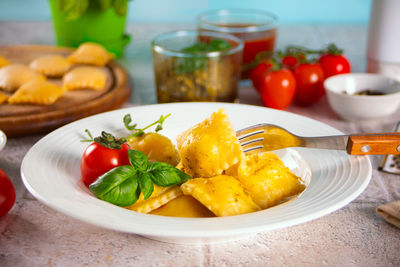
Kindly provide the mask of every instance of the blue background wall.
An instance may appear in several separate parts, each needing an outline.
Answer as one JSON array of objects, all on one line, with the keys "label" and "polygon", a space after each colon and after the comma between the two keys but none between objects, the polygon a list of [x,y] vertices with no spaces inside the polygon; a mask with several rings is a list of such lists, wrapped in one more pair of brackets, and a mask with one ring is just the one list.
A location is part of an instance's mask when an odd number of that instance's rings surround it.
[{"label": "blue background wall", "polygon": [[[135,0],[130,2],[129,7],[130,8],[128,17],[130,22],[150,23],[153,22],[170,22],[191,23],[195,22],[195,17],[200,13],[210,9],[229,8],[254,8],[267,10],[273,12],[280,18],[280,22],[285,24],[292,23],[306,23],[365,24],[368,22],[371,3],[371,0]],[[0,20],[28,20],[33,21],[50,20],[51,16],[47,0],[0,0]]]}]

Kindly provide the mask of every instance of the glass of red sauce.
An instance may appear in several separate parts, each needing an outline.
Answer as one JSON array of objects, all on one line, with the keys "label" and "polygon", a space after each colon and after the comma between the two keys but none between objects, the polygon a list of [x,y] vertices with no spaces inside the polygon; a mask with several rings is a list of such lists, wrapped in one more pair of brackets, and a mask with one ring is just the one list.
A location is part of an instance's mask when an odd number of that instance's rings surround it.
[{"label": "glass of red sauce", "polygon": [[239,38],[244,42],[242,66],[242,79],[248,78],[252,68],[254,68],[256,64],[256,57],[258,54],[260,58],[266,58],[274,51],[277,32],[277,17],[273,14],[266,11],[247,9],[224,9],[220,10],[210,11],[200,15],[198,19],[198,30],[219,32],[232,34]]}]

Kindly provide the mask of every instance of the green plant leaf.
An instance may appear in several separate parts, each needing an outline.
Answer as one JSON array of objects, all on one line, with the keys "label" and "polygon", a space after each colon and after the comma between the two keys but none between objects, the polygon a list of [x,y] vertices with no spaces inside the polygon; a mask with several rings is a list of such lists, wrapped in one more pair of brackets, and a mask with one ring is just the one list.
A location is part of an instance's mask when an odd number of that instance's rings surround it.
[{"label": "green plant leaf", "polygon": [[126,128],[126,129],[131,131],[135,129],[136,129],[137,124],[130,125],[130,124],[132,121],[131,115],[130,114],[126,114],[123,118],[123,122]]},{"label": "green plant leaf", "polygon": [[140,189],[143,194],[144,199],[146,200],[150,197],[153,192],[154,188],[153,183],[148,173],[144,172],[139,174],[138,173],[138,177]]},{"label": "green plant leaf", "polygon": [[67,11],[66,20],[68,21],[75,20],[82,16],[86,11],[89,5],[89,0],[74,0],[74,5],[70,8]]},{"label": "green plant leaf", "polygon": [[97,4],[98,7],[103,11],[104,11],[109,8],[110,8],[112,4],[112,0],[95,0]]},{"label": "green plant leaf", "polygon": [[129,149],[128,151],[128,155],[130,163],[134,168],[142,172],[144,172],[147,170],[148,166],[148,159],[146,155],[143,152],[136,150]]},{"label": "green plant leaf", "polygon": [[180,171],[171,165],[163,162],[150,162],[149,165],[148,172],[152,181],[156,184],[163,187],[182,183],[182,179],[180,175],[179,174]]},{"label": "green plant leaf", "polygon": [[60,11],[64,12],[69,10],[72,9],[73,6],[75,6],[77,1],[80,1],[78,0],[57,0],[57,5]]},{"label": "green plant leaf", "polygon": [[125,16],[127,14],[127,10],[128,0],[114,0],[113,3],[114,8],[116,13],[121,16]]},{"label": "green plant leaf", "polygon": [[120,166],[113,169],[99,177],[96,181],[89,186],[90,191],[98,198],[116,205],[124,207],[131,205],[136,202],[139,196],[140,192],[138,186],[138,182],[136,174],[136,170],[131,166]]}]

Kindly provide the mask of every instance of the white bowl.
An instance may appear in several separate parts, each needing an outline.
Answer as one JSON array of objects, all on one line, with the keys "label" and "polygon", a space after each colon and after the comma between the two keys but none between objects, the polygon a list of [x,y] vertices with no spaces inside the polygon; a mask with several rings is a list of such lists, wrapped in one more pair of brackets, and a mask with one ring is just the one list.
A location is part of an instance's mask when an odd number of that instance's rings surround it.
[{"label": "white bowl", "polygon": [[[352,73],[348,74],[335,75],[325,80],[324,85],[327,95],[328,101],[332,109],[343,119],[351,121],[364,121],[380,119],[390,115],[396,111],[400,104],[400,83],[390,78],[378,74],[364,73]],[[353,94],[367,89],[384,93],[384,95],[355,95]]]},{"label": "white bowl", "polygon": [[7,141],[7,138],[4,132],[0,130],[0,149],[1,151],[4,147]]}]

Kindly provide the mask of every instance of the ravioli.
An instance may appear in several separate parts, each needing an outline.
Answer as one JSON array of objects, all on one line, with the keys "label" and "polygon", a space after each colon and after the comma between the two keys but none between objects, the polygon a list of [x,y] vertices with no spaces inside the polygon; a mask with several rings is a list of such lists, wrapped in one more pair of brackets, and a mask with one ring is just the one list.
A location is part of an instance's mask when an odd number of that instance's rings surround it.
[{"label": "ravioli", "polygon": [[158,186],[154,184],[154,189],[152,194],[146,201],[141,192],[139,199],[132,205],[125,208],[138,212],[144,213],[148,213],[153,210],[158,208],[175,198],[182,195],[182,192],[179,186],[172,186],[164,187]]},{"label": "ravioli", "polygon": [[9,97],[10,96],[2,92],[0,92],[0,104],[6,103]]},{"label": "ravioli", "polygon": [[1,56],[0,57],[0,68],[10,64],[8,60],[5,58]]},{"label": "ravioli", "polygon": [[266,153],[246,155],[245,160],[242,162],[237,170],[237,178],[254,201],[263,209],[268,208],[277,204],[290,197],[298,194],[303,191],[305,187],[300,178],[294,175],[283,163],[276,154],[269,152],[264,152]]},{"label": "ravioli", "polygon": [[221,175],[209,178],[197,178],[191,179],[180,186],[185,195],[191,195],[205,206],[217,216],[229,216],[236,215],[258,211],[261,209],[245,191],[238,180],[231,176],[224,175]]},{"label": "ravioli", "polygon": [[215,215],[197,200],[191,196],[187,195],[183,195],[178,197],[174,199],[157,209],[150,212],[150,214],[165,216],[178,217],[192,217],[196,218],[203,217],[215,217]]},{"label": "ravioli", "polygon": [[19,64],[10,64],[0,69],[0,88],[8,92],[13,92],[21,86],[26,83],[32,81],[43,81],[46,79],[44,75],[32,69],[25,65]]},{"label": "ravioli", "polygon": [[129,144],[132,149],[141,151],[146,154],[146,155],[150,161],[154,161],[163,162],[176,166],[179,161],[179,156],[177,151],[174,145],[169,138],[157,133],[146,133],[138,137],[132,138],[129,142]]},{"label": "ravioli", "polygon": [[108,53],[106,49],[102,45],[95,43],[87,42],[80,45],[68,58],[69,62],[76,64],[86,64],[99,66],[103,67],[113,58],[112,54]]},{"label": "ravioli", "polygon": [[48,56],[44,56],[37,58],[31,62],[29,66],[33,69],[49,77],[59,77],[66,73],[69,69],[71,65],[66,58],[60,55],[46,55]]},{"label": "ravioli", "polygon": [[55,84],[50,82],[44,81],[33,81],[26,83],[19,88],[8,100],[9,104],[20,104],[24,103],[37,104],[44,104],[48,105],[53,103],[65,92],[62,88]]},{"label": "ravioli", "polygon": [[177,137],[177,142],[178,150],[181,160],[182,168],[185,172],[193,177],[200,177],[204,178],[211,177],[222,174],[225,170],[238,163],[245,156],[231,124],[224,110],[220,108],[218,111],[211,114],[211,116],[202,122],[187,130]]},{"label": "ravioli", "polygon": [[78,67],[73,69],[64,75],[63,80],[63,86],[66,90],[89,89],[96,90],[100,90],[104,89],[107,80],[107,76],[104,70],[100,68],[96,67],[86,66]]}]

